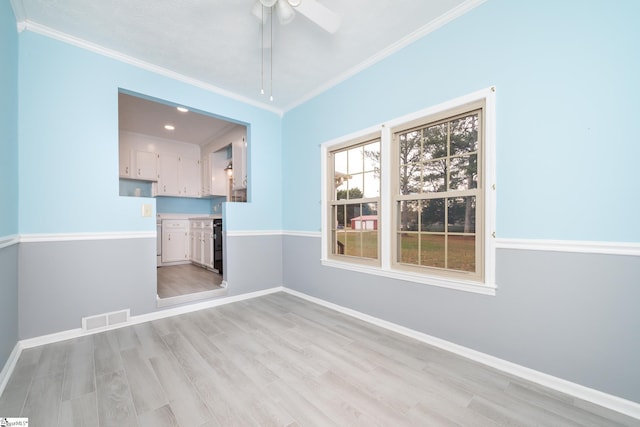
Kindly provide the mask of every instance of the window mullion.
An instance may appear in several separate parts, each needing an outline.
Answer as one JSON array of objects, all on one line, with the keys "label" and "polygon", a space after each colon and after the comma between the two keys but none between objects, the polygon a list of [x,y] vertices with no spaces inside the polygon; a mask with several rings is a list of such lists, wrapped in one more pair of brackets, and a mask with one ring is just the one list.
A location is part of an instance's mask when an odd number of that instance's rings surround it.
[{"label": "window mullion", "polygon": [[392,221],[395,216],[391,214],[394,204],[395,189],[392,189],[392,179],[393,171],[399,167],[393,156],[392,139],[391,130],[387,127],[383,125],[381,130],[380,161],[381,180],[379,212],[379,235],[380,243],[379,247],[381,267],[385,269],[391,269],[392,249],[396,247],[392,242],[392,238],[395,234],[395,226]]}]

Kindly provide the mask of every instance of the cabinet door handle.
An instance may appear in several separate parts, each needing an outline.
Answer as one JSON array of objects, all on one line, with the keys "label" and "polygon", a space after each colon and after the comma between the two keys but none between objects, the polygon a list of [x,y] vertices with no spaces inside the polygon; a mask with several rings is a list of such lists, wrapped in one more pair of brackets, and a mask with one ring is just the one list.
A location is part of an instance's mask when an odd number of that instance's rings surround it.
[{"label": "cabinet door handle", "polygon": [[138,176],[142,175],[141,174],[141,170],[142,169],[138,168]]},{"label": "cabinet door handle", "polygon": [[125,168],[125,172],[128,176],[129,172],[129,168],[127,165]]}]

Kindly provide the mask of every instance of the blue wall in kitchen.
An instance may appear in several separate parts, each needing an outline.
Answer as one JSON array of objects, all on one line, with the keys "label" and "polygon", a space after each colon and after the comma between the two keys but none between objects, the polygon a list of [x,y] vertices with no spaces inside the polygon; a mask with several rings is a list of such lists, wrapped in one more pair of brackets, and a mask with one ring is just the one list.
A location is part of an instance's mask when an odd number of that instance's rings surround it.
[{"label": "blue wall in kitchen", "polygon": [[206,199],[185,198],[173,197],[158,197],[156,200],[156,210],[158,214],[167,213],[203,214],[206,215],[212,214],[212,199]]}]

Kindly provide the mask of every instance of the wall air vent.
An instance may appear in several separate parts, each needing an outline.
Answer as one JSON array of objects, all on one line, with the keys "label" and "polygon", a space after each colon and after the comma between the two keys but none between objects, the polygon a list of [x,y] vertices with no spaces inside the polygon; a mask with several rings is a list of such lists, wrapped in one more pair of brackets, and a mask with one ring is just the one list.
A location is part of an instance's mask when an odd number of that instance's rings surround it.
[{"label": "wall air vent", "polygon": [[125,323],[129,321],[130,313],[130,309],[123,310],[85,317],[82,318],[82,331],[92,331],[98,329],[106,328],[110,326],[122,323]]}]

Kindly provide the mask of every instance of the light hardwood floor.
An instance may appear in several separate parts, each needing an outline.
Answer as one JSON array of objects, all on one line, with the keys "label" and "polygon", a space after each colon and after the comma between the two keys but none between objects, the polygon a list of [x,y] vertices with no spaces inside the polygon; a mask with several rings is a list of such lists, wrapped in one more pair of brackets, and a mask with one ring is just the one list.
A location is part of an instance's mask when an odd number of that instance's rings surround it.
[{"label": "light hardwood floor", "polygon": [[159,298],[169,298],[189,294],[219,289],[221,289],[222,275],[192,264],[184,264],[172,266],[157,267],[157,290]]},{"label": "light hardwood floor", "polygon": [[23,350],[0,403],[0,416],[28,416],[31,426],[312,426],[619,426],[640,425],[639,421],[507,375],[408,338],[352,318],[284,293],[278,293],[254,299],[30,349]]}]

